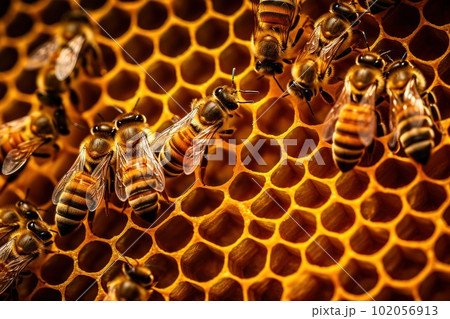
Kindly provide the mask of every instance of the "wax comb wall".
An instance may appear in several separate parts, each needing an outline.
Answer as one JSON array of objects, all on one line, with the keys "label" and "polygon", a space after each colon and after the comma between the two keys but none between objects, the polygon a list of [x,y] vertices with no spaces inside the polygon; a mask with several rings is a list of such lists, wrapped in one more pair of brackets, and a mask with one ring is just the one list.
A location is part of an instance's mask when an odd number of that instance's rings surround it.
[{"label": "wax comb wall", "polygon": [[[245,0],[196,0],[148,1],[80,0],[81,4],[105,29],[97,35],[109,69],[104,77],[93,79],[81,74],[73,86],[79,97],[78,106],[67,109],[72,120],[87,127],[92,125],[98,112],[111,121],[117,114],[111,104],[130,110],[140,95],[138,110],[145,114],[153,129],[160,131],[169,125],[173,116],[183,116],[192,99],[207,95],[219,84],[230,83],[232,68],[236,67],[236,82],[240,88],[260,91],[252,105],[241,105],[242,118],[233,119],[238,130],[232,138],[249,140],[255,145],[259,139],[292,138],[302,142],[309,137],[317,145],[312,154],[320,153],[327,166],[320,165],[314,159],[303,166],[294,165],[301,147],[264,144],[259,152],[268,165],[260,165],[253,159],[241,165],[250,152],[240,141],[234,150],[224,143],[225,154],[238,157],[236,167],[213,161],[206,169],[205,186],[199,181],[183,195],[196,176],[182,177],[166,182],[170,199],[181,197],[131,249],[126,249],[149,227],[128,210],[121,214],[122,204],[114,197],[108,216],[103,206],[88,223],[67,238],[56,237],[56,252],[30,267],[34,275],[24,278],[18,289],[21,300],[101,300],[105,295],[106,284],[121,268],[123,261],[115,263],[99,281],[95,281],[124,251],[128,258],[153,264],[158,281],[152,300],[370,300],[366,290],[375,300],[450,300],[450,139],[437,135],[438,144],[427,165],[422,167],[402,155],[394,155],[387,149],[387,137],[377,141],[374,153],[349,173],[342,174],[333,165],[330,145],[321,140],[321,122],[330,108],[318,97],[312,104],[317,116],[313,118],[304,104],[296,106],[290,98],[281,99],[269,107],[281,93],[275,82],[266,78],[258,80],[254,72],[250,44],[253,20],[250,2]],[[449,130],[450,100],[449,6],[446,0],[404,1],[388,14],[365,15],[360,26],[367,34],[372,51],[392,50],[391,58],[400,58],[406,49],[410,60],[425,73],[428,86],[437,96],[445,130]],[[38,109],[35,93],[36,72],[24,71],[28,53],[39,44],[49,39],[64,12],[78,7],[74,1],[19,0],[2,2],[0,9],[0,97],[1,122],[8,122]],[[0,205],[10,204],[30,190],[29,199],[47,210],[43,219],[54,225],[54,207],[50,201],[53,188],[77,156],[79,143],[88,131],[72,127],[70,136],[61,138],[61,150],[52,160],[33,158],[19,178],[8,185],[0,196]],[[304,13],[316,18],[327,10],[331,1],[309,0],[304,5]],[[336,63],[335,72],[342,75],[355,59],[354,54]],[[289,79],[289,68],[279,80],[284,86]],[[122,52],[116,41],[132,56]],[[136,63],[161,85],[156,84]],[[339,86],[337,82],[332,88],[333,94]],[[169,207],[163,204],[161,213]],[[344,267],[345,273],[333,260]]]}]

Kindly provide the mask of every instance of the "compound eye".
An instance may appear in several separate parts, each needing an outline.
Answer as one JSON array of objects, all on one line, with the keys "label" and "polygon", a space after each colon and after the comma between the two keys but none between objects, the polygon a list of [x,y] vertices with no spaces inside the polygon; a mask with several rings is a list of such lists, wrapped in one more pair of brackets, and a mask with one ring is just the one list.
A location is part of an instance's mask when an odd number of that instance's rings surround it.
[{"label": "compound eye", "polygon": [[214,95],[218,96],[223,92],[223,88],[218,88],[214,91]]},{"label": "compound eye", "polygon": [[262,66],[262,62],[261,61],[257,61],[256,65],[255,66],[256,70],[260,70]]},{"label": "compound eye", "polygon": [[383,66],[383,61],[381,59],[377,59],[376,61],[375,59],[374,66],[378,68],[382,68]]},{"label": "compound eye", "polygon": [[100,126],[96,125],[95,125],[92,130],[93,133],[97,133],[101,131],[100,128]]},{"label": "compound eye", "polygon": [[144,122],[144,118],[141,114],[137,114],[139,115],[136,115],[135,120],[137,122]]},{"label": "compound eye", "polygon": [[280,63],[276,63],[278,64],[275,64],[274,68],[276,73],[279,74],[283,73],[283,65]]},{"label": "compound eye", "polygon": [[33,211],[26,211],[25,213],[25,217],[29,220],[34,220],[39,218],[39,216],[37,212]]}]

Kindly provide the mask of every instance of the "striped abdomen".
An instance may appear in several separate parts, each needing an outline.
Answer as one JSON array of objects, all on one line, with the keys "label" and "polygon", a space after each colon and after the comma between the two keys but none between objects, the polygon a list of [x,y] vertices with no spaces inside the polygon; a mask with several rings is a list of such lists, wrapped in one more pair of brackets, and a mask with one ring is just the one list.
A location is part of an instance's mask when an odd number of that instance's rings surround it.
[{"label": "striped abdomen", "polygon": [[429,116],[423,113],[421,109],[417,107],[409,106],[406,110],[402,109],[397,113],[397,129],[400,142],[406,154],[419,163],[426,164],[430,155],[431,151],[434,147],[434,133],[432,128],[433,124]]},{"label": "striped abdomen", "polygon": [[95,182],[87,172],[78,172],[72,178],[72,180],[67,183],[62,193],[56,208],[56,214],[55,219],[57,227],[61,236],[67,235],[76,229],[81,223],[87,214],[88,210],[86,202],[86,197],[87,189]]},{"label": "striped abdomen", "polygon": [[13,149],[17,148],[17,146],[26,140],[26,137],[24,137],[24,132],[12,132],[2,137],[1,141],[0,150],[0,164],[3,164],[3,162],[8,153]]},{"label": "striped abdomen", "polygon": [[373,110],[366,107],[352,105],[342,106],[339,117],[335,127],[335,131],[333,135],[333,141],[332,150],[334,159],[336,164],[343,173],[350,170],[359,163],[363,155],[366,146],[361,139],[370,140],[374,134],[371,122],[373,118]]},{"label": "striped abdomen", "polygon": [[263,27],[267,24],[267,28],[275,25],[282,26],[286,28],[289,28],[291,24],[290,17],[294,16],[296,8],[296,0],[260,0],[259,11],[258,9],[259,20]]},{"label": "striped abdomen", "polygon": [[398,3],[401,0],[367,0],[368,9],[369,7],[372,14],[376,14],[381,12]]},{"label": "striped abdomen", "polygon": [[183,173],[183,162],[184,156],[188,148],[192,146],[192,142],[196,135],[198,134],[190,124],[189,127],[185,129],[180,131],[172,137],[173,138],[166,143],[159,155],[160,162],[163,166],[166,175],[171,177],[179,175]]}]

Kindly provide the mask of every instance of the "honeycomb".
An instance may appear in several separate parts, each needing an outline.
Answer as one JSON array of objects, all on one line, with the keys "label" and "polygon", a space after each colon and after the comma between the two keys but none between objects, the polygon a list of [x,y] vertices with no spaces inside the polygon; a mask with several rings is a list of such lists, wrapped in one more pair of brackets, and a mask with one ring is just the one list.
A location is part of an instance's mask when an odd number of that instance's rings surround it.
[{"label": "honeycomb", "polygon": [[[372,300],[450,300],[450,138],[436,134],[436,147],[427,165],[422,167],[402,154],[392,154],[387,147],[387,136],[377,139],[374,150],[353,170],[343,175],[333,164],[330,145],[321,139],[321,124],[330,107],[319,97],[313,99],[314,119],[305,105],[286,98],[275,101],[281,92],[272,79],[258,79],[254,71],[250,43],[253,21],[250,1],[246,0],[121,0],[78,0],[105,31],[98,30],[98,38],[108,71],[102,78],[89,78],[82,73],[72,86],[80,100],[67,108],[72,121],[86,127],[93,125],[99,112],[110,121],[117,115],[112,104],[130,110],[140,95],[138,110],[145,114],[155,132],[170,126],[173,115],[183,116],[192,99],[210,94],[217,85],[230,84],[231,71],[235,67],[238,87],[260,91],[253,104],[242,105],[239,112],[243,116],[234,119],[236,145],[225,143],[216,147],[237,161],[235,167],[222,162],[210,162],[206,168],[204,184],[193,175],[167,180],[167,192],[174,205],[162,204],[157,223],[150,228],[127,208],[123,213],[121,201],[113,197],[108,216],[103,206],[73,234],[63,238],[56,236],[53,253],[29,265],[33,275],[24,277],[17,288],[20,300],[102,300],[106,293],[106,283],[118,274],[125,259],[116,260],[123,254],[129,259],[152,265],[158,282],[151,300]],[[444,0],[404,1],[390,11],[373,16],[367,13],[358,28],[365,30],[373,51],[393,50],[390,57],[399,59],[406,50],[409,58],[426,76],[428,88],[436,94],[445,129],[449,135],[450,97],[449,2]],[[38,109],[39,104],[35,94],[36,71],[24,71],[28,53],[50,38],[63,14],[78,7],[74,1],[28,0],[3,0],[0,5],[0,103],[2,122],[11,121]],[[0,196],[0,205],[12,204],[30,189],[29,199],[46,210],[43,219],[53,226],[55,209],[51,202],[52,190],[77,156],[80,143],[89,131],[72,127],[70,135],[59,139],[61,150],[48,159],[32,158],[23,173],[13,182],[1,181],[5,188]],[[329,9],[330,0],[307,0],[302,12],[314,19]],[[248,141],[255,145],[260,139],[277,138],[278,144],[263,143],[259,153],[268,165],[261,165],[249,155]],[[305,165],[294,165],[304,139],[312,139],[316,146],[305,155]],[[354,60],[356,52],[335,63],[335,75],[342,77]],[[341,82],[335,81],[326,87],[334,95]],[[289,67],[279,80],[285,87],[290,75]],[[298,146],[282,144],[288,138],[298,140]],[[313,155],[319,153],[327,166],[320,165]],[[380,107],[386,121],[388,106],[385,102]],[[130,54],[123,53],[118,43]]]}]

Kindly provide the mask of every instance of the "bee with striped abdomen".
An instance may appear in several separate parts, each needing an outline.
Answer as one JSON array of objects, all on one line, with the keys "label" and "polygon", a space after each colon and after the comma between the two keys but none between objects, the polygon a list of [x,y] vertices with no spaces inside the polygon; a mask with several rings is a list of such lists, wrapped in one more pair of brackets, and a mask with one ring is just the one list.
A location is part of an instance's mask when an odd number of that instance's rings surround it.
[{"label": "bee with striped abdomen", "polygon": [[62,178],[54,190],[52,198],[53,203],[57,205],[55,219],[58,230],[61,236],[67,235],[75,230],[81,223],[88,211],[95,211],[103,199],[109,192],[110,179],[108,175],[110,171],[110,163],[114,154],[114,138],[116,133],[116,129],[112,123],[102,122],[93,127],[89,136],[85,138],[81,144],[79,155],[70,169]]},{"label": "bee with striped abdomen", "polygon": [[393,6],[398,4],[401,0],[366,0],[368,8],[368,9],[372,14],[376,14],[384,11]]},{"label": "bee with striped abdomen", "polygon": [[335,104],[327,116],[324,122],[323,137],[326,141],[332,139],[332,150],[334,161],[341,171],[345,172],[350,170],[359,163],[366,148],[371,145],[376,134],[377,120],[377,115],[375,109],[376,100],[380,97],[384,90],[385,82],[383,74],[383,70],[385,63],[381,55],[371,52],[360,53],[356,60],[356,65],[352,66],[347,73],[344,82],[344,87]]},{"label": "bee with striped abdomen", "polygon": [[0,241],[6,237],[19,228],[24,227],[26,222],[32,220],[41,220],[41,217],[39,213],[39,209],[34,205],[24,200],[22,200],[17,202],[14,206],[9,206],[0,208]]}]

